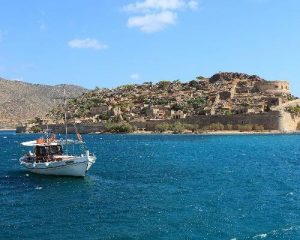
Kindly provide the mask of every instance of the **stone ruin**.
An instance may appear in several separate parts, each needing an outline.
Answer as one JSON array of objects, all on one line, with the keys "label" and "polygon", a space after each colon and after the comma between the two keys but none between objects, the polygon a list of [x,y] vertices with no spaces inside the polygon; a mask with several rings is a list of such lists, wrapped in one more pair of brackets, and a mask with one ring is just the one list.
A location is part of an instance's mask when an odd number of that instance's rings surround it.
[{"label": "stone ruin", "polygon": [[220,73],[213,75],[209,80],[210,83],[214,83],[220,81],[231,81],[234,79],[246,79],[252,81],[265,81],[265,80],[256,75],[250,75],[242,73],[224,72],[220,72]]}]

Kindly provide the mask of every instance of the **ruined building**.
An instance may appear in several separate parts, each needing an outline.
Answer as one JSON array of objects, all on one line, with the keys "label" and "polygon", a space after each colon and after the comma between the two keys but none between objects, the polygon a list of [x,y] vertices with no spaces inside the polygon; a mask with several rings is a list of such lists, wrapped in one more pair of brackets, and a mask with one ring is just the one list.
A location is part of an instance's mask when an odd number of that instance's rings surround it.
[{"label": "ruined building", "polygon": [[[299,100],[291,95],[290,86],[288,81],[268,81],[258,76],[240,73],[224,72],[216,74],[209,78],[199,77],[195,80],[183,83],[179,81],[164,81],[154,84],[149,82],[139,85],[127,85],[112,89],[96,89],[85,94],[76,99],[71,101],[68,106],[70,112],[83,123],[104,123],[108,121],[122,121],[139,124],[146,128],[151,125],[150,123],[156,124],[162,121],[182,121],[200,124],[209,124],[217,121],[226,124],[230,124],[230,121],[239,124],[259,124],[264,125],[265,129],[288,131],[296,130],[299,121],[297,113],[293,108],[297,110],[297,106],[300,106]],[[61,116],[61,108],[55,108],[48,116],[57,120],[57,116]]]}]

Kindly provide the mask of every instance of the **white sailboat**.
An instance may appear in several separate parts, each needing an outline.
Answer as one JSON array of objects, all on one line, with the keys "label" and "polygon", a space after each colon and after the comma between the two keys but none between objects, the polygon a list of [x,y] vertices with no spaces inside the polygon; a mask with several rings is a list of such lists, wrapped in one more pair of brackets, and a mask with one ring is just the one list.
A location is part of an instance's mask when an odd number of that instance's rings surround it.
[{"label": "white sailboat", "polygon": [[35,141],[23,142],[22,145],[24,146],[33,147],[33,151],[20,158],[20,162],[21,166],[25,167],[29,171],[35,173],[49,175],[69,176],[84,177],[87,172],[96,161],[96,157],[92,155],[87,151],[83,154],[78,155],[74,154],[68,154],[63,152],[63,146],[69,144],[84,144],[80,141],[69,140],[69,138],[67,142],[64,140],[57,140],[53,138],[48,139],[39,139]]},{"label": "white sailboat", "polygon": [[[74,147],[77,143],[84,147],[84,143],[80,134],[76,131],[77,135],[78,140],[74,140],[68,139],[68,130],[66,108],[65,110],[64,118],[65,122],[65,139],[57,140],[54,134],[50,139],[48,136],[48,130],[46,134],[46,138],[43,138],[32,141],[20,143],[24,146],[33,147],[33,151],[20,158],[20,164],[24,167],[31,172],[41,174],[50,175],[69,176],[84,177],[93,164],[95,163],[96,159],[95,155],[91,155],[87,149],[84,153],[79,154],[75,154]],[[68,146],[73,144],[73,154],[69,154]],[[64,97],[59,99],[64,99],[65,109],[66,107],[66,95],[64,89]],[[76,130],[76,126],[74,124],[75,130]]]}]

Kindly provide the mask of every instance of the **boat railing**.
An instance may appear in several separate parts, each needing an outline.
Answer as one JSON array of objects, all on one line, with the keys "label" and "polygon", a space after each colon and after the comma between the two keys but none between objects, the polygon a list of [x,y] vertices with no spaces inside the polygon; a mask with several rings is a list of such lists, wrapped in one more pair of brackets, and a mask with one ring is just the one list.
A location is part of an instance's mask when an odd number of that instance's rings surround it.
[{"label": "boat railing", "polygon": [[[50,155],[42,156],[26,155],[23,159],[24,162],[33,163],[38,163],[55,162],[59,162],[64,160],[68,161],[69,160],[75,160],[73,159],[77,157],[75,156],[68,156],[64,158],[64,156],[62,155],[56,155],[58,156]],[[84,156],[83,154],[82,157]]]},{"label": "boat railing", "polygon": [[38,163],[51,162],[60,161],[63,159],[61,158],[54,158],[54,156],[53,155],[49,155],[47,156],[26,156],[24,160],[26,162],[33,162]]}]

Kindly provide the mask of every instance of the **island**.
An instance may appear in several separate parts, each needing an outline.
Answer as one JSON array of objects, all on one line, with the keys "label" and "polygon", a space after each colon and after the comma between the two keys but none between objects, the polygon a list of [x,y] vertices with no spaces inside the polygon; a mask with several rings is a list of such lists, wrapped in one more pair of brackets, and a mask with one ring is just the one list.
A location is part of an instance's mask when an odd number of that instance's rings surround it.
[{"label": "island", "polygon": [[40,132],[47,128],[59,133],[63,133],[64,125],[63,114],[66,108],[68,115],[68,127],[71,132],[77,130],[82,133],[130,133],[134,132],[143,133],[200,133],[220,131],[237,132],[294,132],[300,129],[300,100],[291,94],[289,81],[268,81],[258,76],[231,72],[220,72],[209,78],[199,76],[188,82],[183,82],[179,80],[169,81],[161,81],[157,83],[147,82],[140,84],[125,85],[112,89],[98,88],[85,92],[79,96],[68,100],[66,107],[61,104],[51,110],[45,115],[23,121],[17,128],[17,132]]}]

